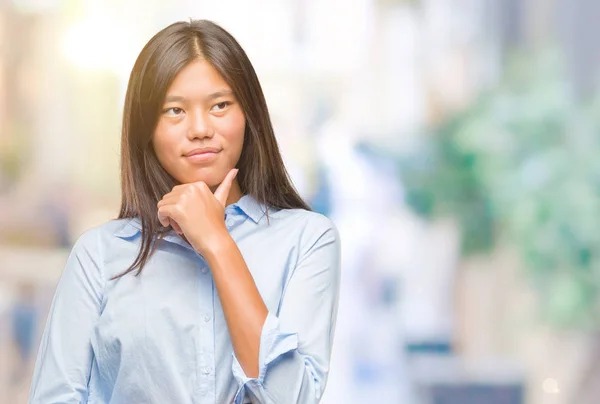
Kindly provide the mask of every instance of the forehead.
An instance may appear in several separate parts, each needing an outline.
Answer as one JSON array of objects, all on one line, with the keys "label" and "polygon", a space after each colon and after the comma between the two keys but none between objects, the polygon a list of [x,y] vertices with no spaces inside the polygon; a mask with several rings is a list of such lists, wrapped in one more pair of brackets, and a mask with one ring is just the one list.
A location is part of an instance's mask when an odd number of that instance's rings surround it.
[{"label": "forehead", "polygon": [[217,91],[232,90],[225,80],[211,64],[203,60],[195,60],[186,66],[178,73],[168,89],[166,94],[175,94],[183,96],[202,95],[208,95]]}]

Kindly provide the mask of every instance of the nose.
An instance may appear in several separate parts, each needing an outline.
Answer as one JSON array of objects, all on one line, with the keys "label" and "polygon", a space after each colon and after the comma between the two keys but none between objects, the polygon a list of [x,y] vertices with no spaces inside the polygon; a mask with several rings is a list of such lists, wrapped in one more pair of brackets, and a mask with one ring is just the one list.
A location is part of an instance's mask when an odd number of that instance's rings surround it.
[{"label": "nose", "polygon": [[209,118],[206,114],[201,111],[196,111],[188,115],[189,122],[188,131],[188,137],[190,140],[198,138],[209,138],[213,136],[214,132]]}]

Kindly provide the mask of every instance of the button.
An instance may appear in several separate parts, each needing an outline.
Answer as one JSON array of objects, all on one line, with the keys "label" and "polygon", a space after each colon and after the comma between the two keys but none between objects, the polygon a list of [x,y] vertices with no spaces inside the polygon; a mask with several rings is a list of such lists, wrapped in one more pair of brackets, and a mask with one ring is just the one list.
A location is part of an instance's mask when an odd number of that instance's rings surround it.
[{"label": "button", "polygon": [[234,218],[230,218],[232,217],[228,218],[227,217],[226,224],[228,227],[232,227],[235,223],[235,222]]},{"label": "button", "polygon": [[211,320],[211,316],[207,315],[205,315],[203,319],[204,319],[205,322],[209,322]]},{"label": "button", "polygon": [[209,375],[212,371],[213,370],[209,367],[205,367],[203,371],[204,371],[204,374]]},{"label": "button", "polygon": [[207,274],[208,270],[208,269],[207,267],[203,267],[201,270],[201,271],[203,274]]}]

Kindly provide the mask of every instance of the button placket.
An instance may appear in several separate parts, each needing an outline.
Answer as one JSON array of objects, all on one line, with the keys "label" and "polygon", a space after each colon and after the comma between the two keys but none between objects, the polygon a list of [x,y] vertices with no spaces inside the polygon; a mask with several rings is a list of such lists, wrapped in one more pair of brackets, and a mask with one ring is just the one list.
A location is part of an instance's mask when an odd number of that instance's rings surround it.
[{"label": "button placket", "polygon": [[207,276],[209,269],[204,259],[200,255],[199,258],[200,273],[199,278],[200,282],[199,295],[200,309],[198,321],[198,332],[199,346],[197,354],[198,358],[197,363],[197,374],[199,378],[198,383],[199,392],[202,397],[210,396],[214,396],[215,392],[214,355],[214,332],[212,319],[214,311],[214,284],[211,276]]}]

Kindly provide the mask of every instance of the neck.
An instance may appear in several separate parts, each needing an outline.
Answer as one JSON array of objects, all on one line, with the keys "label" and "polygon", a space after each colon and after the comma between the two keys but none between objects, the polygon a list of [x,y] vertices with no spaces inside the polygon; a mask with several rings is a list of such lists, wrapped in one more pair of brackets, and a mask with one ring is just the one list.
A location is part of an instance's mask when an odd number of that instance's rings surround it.
[{"label": "neck", "polygon": [[239,201],[239,199],[243,196],[238,182],[237,179],[233,181],[228,197],[226,204],[226,206],[228,206]]}]

